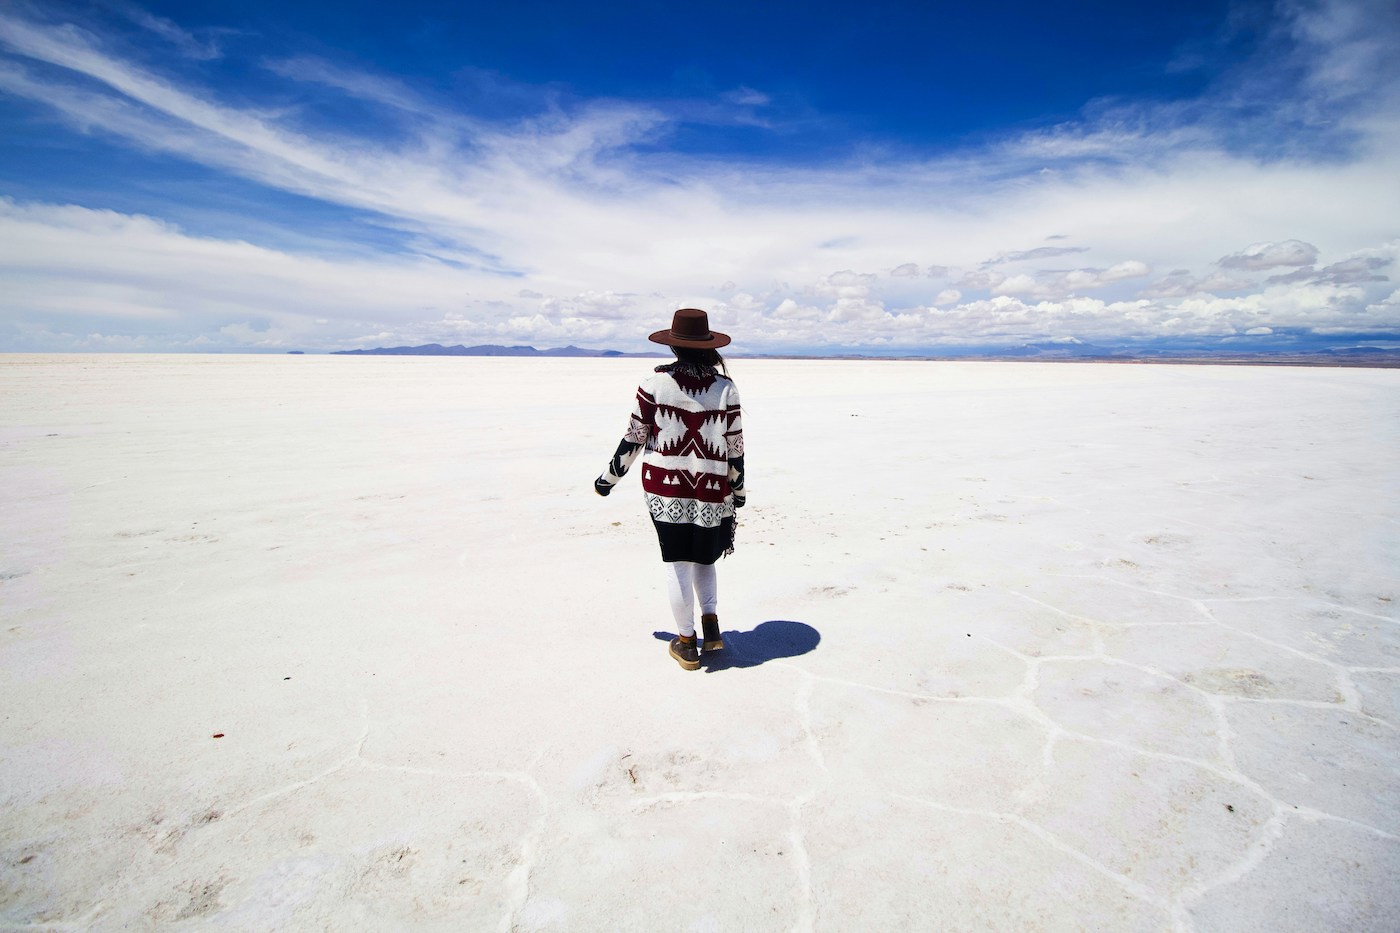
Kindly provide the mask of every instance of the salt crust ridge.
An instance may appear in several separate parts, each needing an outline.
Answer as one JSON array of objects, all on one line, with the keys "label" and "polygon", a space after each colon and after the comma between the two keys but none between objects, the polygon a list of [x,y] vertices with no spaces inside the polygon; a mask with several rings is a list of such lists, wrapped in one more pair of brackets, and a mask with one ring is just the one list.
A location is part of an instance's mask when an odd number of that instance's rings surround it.
[{"label": "salt crust ridge", "polygon": [[[1268,603],[1349,615],[1396,626],[1400,620],[1328,601],[1288,596],[1192,597],[1100,576],[1058,574],[1063,578],[1128,589],[1159,605],[1153,620],[1110,622],[1060,608],[1052,602],[1021,592],[1003,593],[1089,628],[1093,649],[1082,653],[1034,655],[991,639],[982,640],[1024,665],[1023,679],[1009,694],[956,696],[905,690],[811,672],[799,660],[766,662],[795,675],[790,711],[816,776],[812,784],[788,796],[714,791],[676,791],[637,795],[629,804],[637,813],[713,801],[737,802],[786,812],[797,906],[791,928],[805,931],[820,928],[822,894],[813,881],[815,863],[809,851],[810,822],[807,811],[820,803],[832,775],[823,742],[829,740],[830,724],[813,711],[814,700],[832,691],[856,691],[942,707],[976,706],[998,709],[1044,733],[1034,772],[1010,794],[1019,802],[1005,808],[968,807],[919,795],[888,793],[887,800],[937,814],[952,814],[1020,831],[1122,890],[1125,896],[1162,915],[1176,933],[1199,931],[1193,911],[1213,893],[1249,879],[1295,827],[1333,824],[1391,844],[1400,842],[1396,832],[1360,819],[1297,803],[1266,788],[1239,766],[1231,717],[1243,710],[1273,706],[1347,714],[1393,736],[1400,724],[1366,712],[1353,676],[1363,674],[1400,675],[1400,666],[1350,665],[1221,620],[1231,606]],[[1028,816],[1057,768],[1057,748],[1068,743],[1087,743],[1146,760],[1193,769],[1239,789],[1264,807],[1268,813],[1241,855],[1223,867],[1176,890],[1131,878]],[[1212,754],[1182,755],[1067,728],[1036,703],[1043,668],[1050,665],[1092,664],[1141,673],[1207,705],[1214,720],[1216,740]],[[510,784],[532,802],[526,828],[511,843],[516,863],[507,876],[497,930],[536,929],[529,914],[533,877],[560,814],[571,802],[550,793],[535,775],[544,749],[518,770],[456,771],[390,763],[365,756],[376,723],[368,701],[361,704],[359,734],[336,763],[309,778],[294,781],[231,806],[216,817],[220,832],[235,833],[241,820],[266,806],[335,779],[364,772],[422,777],[451,783],[458,793]],[[1107,635],[1161,626],[1190,626],[1247,639],[1331,671],[1338,702],[1224,694],[1207,690],[1162,668],[1116,657],[1107,650]],[[110,904],[100,898],[85,912],[68,921],[10,924],[11,929],[79,930],[102,926]],[[121,886],[121,878],[103,884],[108,893]]]},{"label": "salt crust ridge", "polygon": [[[1394,843],[1400,836],[1352,819],[1280,800],[1238,769],[1231,751],[1227,708],[1234,703],[1273,703],[1311,708],[1342,709],[1392,731],[1398,726],[1362,712],[1349,679],[1351,672],[1400,673],[1400,667],[1347,667],[1220,623],[1211,613],[1211,603],[1266,601],[1272,597],[1248,597],[1237,600],[1195,599],[1143,588],[1153,596],[1176,600],[1205,618],[1201,621],[1121,623],[1123,627],[1147,625],[1214,625],[1335,669],[1342,704],[1225,696],[1204,691],[1163,671],[1114,658],[1103,652],[1101,624],[1021,593],[1017,597],[1093,627],[1099,641],[1094,653],[1032,657],[1000,644],[995,646],[1026,664],[1025,679],[1012,695],[1003,697],[947,697],[897,690],[812,674],[789,662],[771,662],[800,673],[792,709],[815,767],[824,774],[828,768],[812,721],[811,698],[822,685],[873,691],[930,703],[997,705],[1043,728],[1047,734],[1042,751],[1044,771],[1053,770],[1055,744],[1068,739],[1099,744],[1151,759],[1181,763],[1207,771],[1266,801],[1273,811],[1244,856],[1225,869],[1173,896],[1155,890],[1097,861],[1024,816],[1019,807],[1004,811],[964,808],[925,798],[900,795],[896,798],[935,811],[956,813],[1018,827],[1122,888],[1125,893],[1170,915],[1174,932],[1195,933],[1190,909],[1212,890],[1238,882],[1265,861],[1292,821],[1336,821]],[[1064,661],[1096,661],[1131,668],[1182,684],[1210,703],[1219,727],[1221,762],[1173,755],[1068,730],[1041,711],[1032,700],[1040,665]],[[553,803],[529,770],[461,772],[379,763],[363,757],[363,748],[370,735],[371,722],[366,705],[360,737],[342,761],[316,775],[251,798],[223,813],[225,823],[267,802],[301,791],[348,769],[431,776],[458,782],[513,782],[530,791],[538,809],[529,831],[516,843],[521,859],[508,878],[509,905],[497,928],[505,933],[520,928],[517,920],[529,897],[532,863],[544,837]],[[632,805],[639,810],[690,801],[733,800],[769,805],[789,811],[791,841],[796,850],[795,879],[800,908],[796,931],[815,930],[815,902],[802,813],[820,791],[810,790],[792,797],[720,792],[673,792],[638,797]],[[101,917],[105,906],[101,903],[70,923],[16,925],[12,929],[88,930]],[[1041,783],[1044,774],[1035,775],[1023,792]],[[1338,611],[1357,612],[1348,607],[1319,604]],[[1395,625],[1394,618],[1370,615]]]}]

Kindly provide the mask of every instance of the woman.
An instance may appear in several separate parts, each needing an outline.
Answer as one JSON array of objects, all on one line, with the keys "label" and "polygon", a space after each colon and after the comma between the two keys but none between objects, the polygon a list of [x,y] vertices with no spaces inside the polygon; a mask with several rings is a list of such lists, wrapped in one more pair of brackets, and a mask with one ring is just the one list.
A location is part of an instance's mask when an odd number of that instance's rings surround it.
[{"label": "woman", "polygon": [[668,590],[679,634],[670,643],[670,653],[684,670],[695,670],[701,665],[694,624],[694,596],[700,598],[704,652],[724,650],[717,615],[716,559],[734,551],[735,509],[745,504],[743,444],[739,394],[717,349],[730,343],[730,336],[710,330],[705,310],[682,309],[675,312],[671,328],[650,334],[649,341],[672,347],[677,361],[660,367],[638,389],[628,428],[607,469],[594,483],[597,494],[607,496],[644,448],[642,487],[667,569]]}]

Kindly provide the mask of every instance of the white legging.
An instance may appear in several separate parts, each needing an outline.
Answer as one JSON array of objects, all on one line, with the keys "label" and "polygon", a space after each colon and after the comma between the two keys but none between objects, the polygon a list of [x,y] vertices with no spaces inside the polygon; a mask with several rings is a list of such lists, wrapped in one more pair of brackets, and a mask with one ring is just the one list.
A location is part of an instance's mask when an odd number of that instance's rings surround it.
[{"label": "white legging", "polygon": [[694,596],[698,596],[702,614],[715,613],[717,602],[717,578],[715,566],[681,561],[666,563],[668,592],[678,630],[681,635],[690,636],[695,635]]}]

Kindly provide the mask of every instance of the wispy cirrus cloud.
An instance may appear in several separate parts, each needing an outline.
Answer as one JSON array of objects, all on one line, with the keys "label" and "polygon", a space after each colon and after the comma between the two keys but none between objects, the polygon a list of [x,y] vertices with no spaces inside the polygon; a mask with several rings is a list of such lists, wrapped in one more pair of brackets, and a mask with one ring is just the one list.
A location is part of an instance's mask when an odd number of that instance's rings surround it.
[{"label": "wispy cirrus cloud", "polygon": [[170,19],[155,15],[132,3],[116,2],[110,5],[117,12],[145,30],[160,37],[185,57],[199,61],[205,61],[220,58],[223,54],[219,40],[221,35],[226,35],[228,30],[218,31],[202,36],[182,28]]},{"label": "wispy cirrus cloud", "polygon": [[1342,286],[1389,282],[1389,276],[1378,274],[1380,270],[1393,264],[1393,257],[1367,256],[1357,257],[1331,264],[1316,270],[1310,265],[1289,273],[1270,276],[1264,281],[1269,285],[1282,285],[1304,282],[1315,284]]},{"label": "wispy cirrus cloud", "polygon": [[1016,251],[1001,254],[984,262],[983,267],[1034,260],[1040,260],[1090,251],[1088,247],[1076,246],[1078,247],[1039,247],[1028,250]]},{"label": "wispy cirrus cloud", "polygon": [[[1333,124],[1308,129],[1326,142],[1287,154],[1242,144],[1230,118],[1260,82],[1276,90],[1286,69],[1258,61],[1199,99],[1167,105],[1099,101],[1078,121],[955,148],[796,166],[668,150],[662,143],[690,122],[741,119],[773,101],[762,89],[742,88],[697,101],[578,100],[544,94],[504,118],[463,111],[399,78],[305,54],[257,62],[284,83],[274,105],[224,100],[216,84],[133,60],[98,32],[71,23],[0,12],[0,90],[114,144],[183,160],[272,191],[313,199],[355,212],[339,255],[304,256],[289,248],[211,237],[141,214],[9,200],[0,216],[6,267],[24,284],[7,299],[10,312],[32,325],[55,318],[116,322],[171,341],[236,340],[255,332],[262,345],[348,345],[383,334],[406,342],[444,337],[639,344],[652,321],[678,303],[697,303],[748,329],[750,346],[916,346],[950,340],[1241,332],[1262,327],[1396,328],[1385,270],[1399,234],[1396,139],[1400,108],[1373,30],[1334,11],[1284,4],[1271,41],[1292,75],[1286,121],[1327,101]],[[288,102],[315,92],[383,109],[395,119],[328,128]],[[392,231],[395,247],[366,255],[369,228]],[[1368,88],[1346,59],[1355,53],[1381,70]],[[144,24],[177,45],[180,26]],[[1073,254],[1075,268],[1028,268]],[[1175,270],[1151,282],[1152,269]]]},{"label": "wispy cirrus cloud", "polygon": [[435,106],[403,82],[394,78],[370,74],[340,66],[323,58],[309,55],[299,55],[295,57],[265,60],[261,65],[269,71],[297,83],[322,85],[356,99],[380,104],[418,116],[430,117],[434,123],[440,126],[458,125],[464,128],[478,126],[463,115],[451,113]]}]

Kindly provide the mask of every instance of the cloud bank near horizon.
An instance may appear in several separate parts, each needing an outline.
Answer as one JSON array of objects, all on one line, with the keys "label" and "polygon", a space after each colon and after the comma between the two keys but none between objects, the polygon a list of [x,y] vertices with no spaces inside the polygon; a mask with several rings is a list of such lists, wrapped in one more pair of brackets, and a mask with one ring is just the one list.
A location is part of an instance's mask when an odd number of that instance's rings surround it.
[{"label": "cloud bank near horizon", "polygon": [[[941,147],[855,145],[841,161],[695,155],[666,143],[684,130],[733,124],[782,132],[763,89],[733,88],[706,100],[539,99],[528,115],[491,119],[464,110],[401,78],[322,56],[265,57],[251,40],[199,34],[131,7],[127,34],[33,12],[0,12],[0,92],[25,109],[27,126],[58,122],[65,133],[113,147],[157,177],[140,178],[146,204],[98,190],[64,202],[0,192],[0,267],[7,282],[0,350],[340,348],[429,342],[575,344],[637,350],[676,306],[704,306],[744,351],[902,347],[1076,339],[1094,341],[1257,334],[1292,327],[1319,333],[1400,333],[1400,294],[1393,280],[1400,239],[1400,66],[1392,60],[1400,18],[1385,2],[1278,4],[1269,42],[1188,102],[1089,101],[1078,120]],[[217,69],[234,58],[260,76],[232,93]],[[163,195],[157,175],[171,164],[198,171]]]}]

